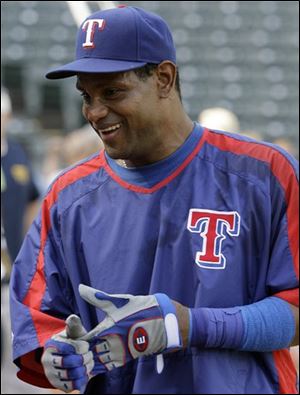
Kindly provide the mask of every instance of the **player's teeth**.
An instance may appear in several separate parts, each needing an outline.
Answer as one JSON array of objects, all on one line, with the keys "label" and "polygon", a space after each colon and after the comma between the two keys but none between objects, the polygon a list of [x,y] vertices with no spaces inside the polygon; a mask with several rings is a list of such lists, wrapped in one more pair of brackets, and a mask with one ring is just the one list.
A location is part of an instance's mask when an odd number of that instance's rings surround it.
[{"label": "player's teeth", "polygon": [[101,132],[106,132],[113,131],[119,128],[120,128],[120,126],[122,125],[118,124],[116,125],[115,125],[105,129],[102,129]]}]

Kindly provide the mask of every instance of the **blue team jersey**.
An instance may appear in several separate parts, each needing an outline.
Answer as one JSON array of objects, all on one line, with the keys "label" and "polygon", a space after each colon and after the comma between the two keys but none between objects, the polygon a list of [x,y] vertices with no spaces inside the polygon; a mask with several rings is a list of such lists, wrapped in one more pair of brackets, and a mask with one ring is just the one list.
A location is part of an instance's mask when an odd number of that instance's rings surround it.
[{"label": "blue team jersey", "polygon": [[[13,344],[13,358],[20,368],[19,378],[36,385],[51,387],[44,375],[39,359],[43,345],[47,339],[64,328],[64,320],[71,312],[80,315],[87,330],[92,329],[104,315],[81,299],[78,292],[78,285],[82,283],[109,293],[127,293],[135,295],[146,295],[161,292],[188,307],[229,307],[251,304],[271,295],[276,295],[293,304],[298,305],[298,189],[296,161],[280,148],[237,135],[205,129],[195,123],[195,128],[184,144],[169,157],[153,165],[130,169],[122,168],[102,151],[61,174],[51,186],[44,200],[40,213],[27,235],[14,266],[11,284],[11,311],[14,337]],[[265,393],[296,393],[296,372],[287,349],[264,353],[219,349],[204,349],[194,347],[164,355],[164,368],[161,374],[156,373],[156,356],[145,357],[90,380],[86,393]]]}]

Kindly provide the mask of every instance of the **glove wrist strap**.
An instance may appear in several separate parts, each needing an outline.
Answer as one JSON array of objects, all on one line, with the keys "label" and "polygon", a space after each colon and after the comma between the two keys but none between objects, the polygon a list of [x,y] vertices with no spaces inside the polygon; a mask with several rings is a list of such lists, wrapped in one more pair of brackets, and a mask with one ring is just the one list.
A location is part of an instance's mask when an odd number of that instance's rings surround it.
[{"label": "glove wrist strap", "polygon": [[182,346],[182,341],[181,337],[177,318],[176,313],[176,309],[170,298],[166,294],[158,293],[154,295],[158,302],[164,318],[164,323],[167,336],[167,343],[166,350]]}]

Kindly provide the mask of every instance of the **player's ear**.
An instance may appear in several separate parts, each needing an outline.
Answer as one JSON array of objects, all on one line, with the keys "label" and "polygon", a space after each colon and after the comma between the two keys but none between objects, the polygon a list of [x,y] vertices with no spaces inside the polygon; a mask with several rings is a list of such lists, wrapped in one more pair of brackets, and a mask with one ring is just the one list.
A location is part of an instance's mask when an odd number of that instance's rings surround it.
[{"label": "player's ear", "polygon": [[166,98],[170,96],[170,94],[175,86],[176,74],[177,69],[175,64],[169,61],[163,61],[163,62],[159,64],[156,70],[157,76],[157,81],[158,91],[159,97],[164,98]]}]

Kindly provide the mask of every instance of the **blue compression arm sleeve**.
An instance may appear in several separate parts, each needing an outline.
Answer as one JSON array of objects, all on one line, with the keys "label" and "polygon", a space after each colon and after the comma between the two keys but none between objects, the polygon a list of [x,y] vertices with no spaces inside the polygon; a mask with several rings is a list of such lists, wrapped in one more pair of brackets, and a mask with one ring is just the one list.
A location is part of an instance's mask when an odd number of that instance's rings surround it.
[{"label": "blue compression arm sleeve", "polygon": [[295,335],[295,320],[291,308],[287,302],[277,297],[270,297],[259,302],[243,307],[241,311],[244,323],[244,332],[241,349],[248,351],[256,350],[261,351],[271,351],[288,347],[292,341]]},{"label": "blue compression arm sleeve", "polygon": [[190,346],[196,346],[206,348],[226,348],[250,351],[266,352],[289,347],[295,333],[295,323],[292,311],[288,303],[283,300],[276,297],[270,297],[250,305],[231,308],[211,309],[213,308],[196,308],[190,309],[190,325],[189,342]]}]

